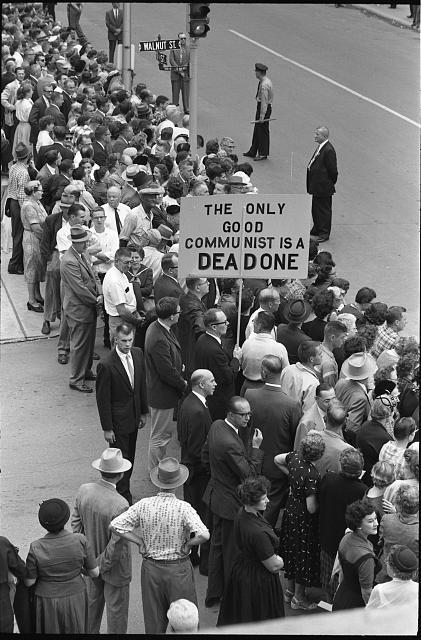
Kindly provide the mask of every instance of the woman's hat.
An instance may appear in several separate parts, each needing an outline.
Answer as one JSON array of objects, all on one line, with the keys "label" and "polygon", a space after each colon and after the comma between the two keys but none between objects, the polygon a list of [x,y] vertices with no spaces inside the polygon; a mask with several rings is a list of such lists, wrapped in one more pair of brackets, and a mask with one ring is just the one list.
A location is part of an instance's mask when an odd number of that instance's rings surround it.
[{"label": "woman's hat", "polygon": [[300,299],[296,299],[294,300],[290,300],[286,305],[283,311],[284,316],[287,321],[292,322],[303,322],[309,316],[311,311],[311,307],[307,301]]},{"label": "woman's hat", "polygon": [[132,467],[132,463],[128,460],[123,458],[122,451],[118,448],[114,448],[110,447],[104,451],[99,459],[97,459],[92,462],[92,467],[100,471],[115,474],[127,471]]},{"label": "woman's hat", "polygon": [[70,510],[68,504],[61,499],[53,498],[42,502],[38,512],[38,518],[41,526],[48,530],[54,529],[57,530],[62,529],[69,519],[70,515]]},{"label": "woman's hat", "polygon": [[133,181],[133,178],[140,172],[140,168],[138,164],[133,164],[127,166],[126,170],[123,171],[121,175],[122,179],[128,181]]},{"label": "woman's hat", "polygon": [[150,477],[153,484],[159,488],[168,489],[175,488],[184,484],[188,477],[189,471],[185,465],[179,463],[175,458],[168,457],[161,460],[158,465],[150,473]]},{"label": "woman's hat", "polygon": [[90,239],[91,233],[86,229],[80,225],[73,225],[70,230],[70,234],[68,237],[73,243],[80,242],[84,242]]},{"label": "woman's hat", "polygon": [[374,374],[377,369],[376,364],[369,358],[367,353],[363,352],[353,353],[343,364],[341,370],[345,377],[354,380],[362,380],[367,378]]},{"label": "woman's hat", "polygon": [[23,159],[29,156],[30,155],[30,151],[28,147],[22,142],[19,142],[16,146],[15,151],[16,157],[19,161],[19,159]]},{"label": "woman's hat", "polygon": [[406,573],[412,573],[417,569],[418,565],[418,561],[416,555],[407,547],[403,545],[398,545],[396,549],[390,554],[390,559],[397,570]]}]

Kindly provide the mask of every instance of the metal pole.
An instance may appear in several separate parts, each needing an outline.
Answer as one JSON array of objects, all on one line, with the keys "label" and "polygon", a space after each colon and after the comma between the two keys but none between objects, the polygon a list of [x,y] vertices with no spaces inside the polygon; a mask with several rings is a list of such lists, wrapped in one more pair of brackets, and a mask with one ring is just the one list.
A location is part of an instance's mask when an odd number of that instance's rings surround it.
[{"label": "metal pole", "polygon": [[131,64],[131,6],[129,2],[125,2],[123,5],[123,25],[122,48],[122,61],[123,83],[127,91],[131,92],[132,82],[132,74],[130,70]]},{"label": "metal pole", "polygon": [[197,38],[190,38],[190,73],[189,96],[189,108],[190,112],[189,127],[190,134],[189,139],[192,159],[195,160],[197,153],[197,98],[198,90],[197,92],[198,69],[198,45]]}]

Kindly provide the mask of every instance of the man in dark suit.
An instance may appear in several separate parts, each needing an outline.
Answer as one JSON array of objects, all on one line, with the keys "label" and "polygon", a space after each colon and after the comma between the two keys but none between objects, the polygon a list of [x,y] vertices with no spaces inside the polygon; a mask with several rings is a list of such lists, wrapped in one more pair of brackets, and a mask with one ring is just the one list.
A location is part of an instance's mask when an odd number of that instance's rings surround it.
[{"label": "man in dark suit", "polygon": [[190,50],[186,44],[187,40],[185,33],[179,33],[178,36],[180,44],[180,49],[172,49],[169,56],[169,63],[171,67],[172,103],[178,106],[179,104],[179,95],[181,90],[182,96],[184,113],[189,113],[189,83],[190,79],[189,74]]},{"label": "man in dark suit", "polygon": [[154,295],[155,305],[162,297],[175,297],[178,301],[183,292],[183,290],[177,279],[178,273],[178,253],[171,252],[163,255],[161,259],[161,268],[163,273],[156,280],[154,287]]},{"label": "man in dark suit", "polygon": [[60,270],[64,297],[63,302],[63,307],[70,333],[70,361],[71,375],[69,384],[70,388],[85,393],[92,393],[92,388],[85,384],[85,380],[95,380],[96,376],[92,371],[96,324],[96,306],[102,304],[103,296],[99,292],[96,279],[88,259],[84,253],[88,247],[89,233],[80,225],[74,225],[70,231],[72,245],[64,254],[61,261]]},{"label": "man in dark suit", "polygon": [[73,161],[74,157],[74,153],[69,148],[64,145],[66,131],[65,127],[57,126],[53,129],[54,133],[55,141],[53,144],[40,147],[37,157],[36,163],[36,167],[38,171],[42,168],[46,161],[45,159],[45,155],[49,150],[55,149],[60,152],[63,161],[67,159]]},{"label": "man in dark suit", "polygon": [[130,479],[134,463],[138,430],[145,425],[148,410],[146,394],[146,374],[143,354],[141,348],[133,347],[134,331],[131,325],[122,324],[117,327],[115,342],[115,348],[97,364],[96,400],[102,428],[104,432],[104,437],[111,447],[120,448],[124,457],[132,463],[132,467],[124,473],[123,477],[117,484],[117,491],[132,504],[132,496],[130,490]]},{"label": "man in dark suit", "polygon": [[203,317],[205,332],[197,340],[195,351],[195,368],[202,368],[209,369],[214,374],[217,386],[213,395],[209,400],[209,409],[213,420],[223,419],[226,414],[229,401],[234,394],[235,378],[239,369],[239,361],[236,356],[236,348],[232,359],[222,346],[221,338],[227,331],[228,322],[225,314],[221,309],[214,308],[206,311]]},{"label": "man in dark suit", "polygon": [[329,239],[331,230],[332,208],[332,196],[335,192],[335,186],[338,174],[337,167],[336,152],[329,140],[329,132],[328,128],[324,126],[319,126],[315,132],[315,142],[319,144],[311,159],[307,168],[307,192],[312,195],[312,210],[313,226],[310,233],[312,237],[319,242],[324,242]]},{"label": "man in dark suit", "polygon": [[233,563],[239,552],[234,539],[234,519],[241,505],[237,492],[237,486],[248,477],[257,475],[260,471],[264,454],[259,448],[262,442],[262,435],[259,429],[254,431],[251,450],[247,451],[238,432],[247,427],[251,412],[249,402],[244,398],[233,396],[228,403],[228,409],[225,420],[217,420],[211,425],[206,442],[202,451],[202,462],[205,466],[209,465],[211,477],[202,500],[210,507],[214,519],[211,540],[209,559],[208,585],[205,605],[209,607],[218,602],[222,595],[228,580]]},{"label": "man in dark suit", "polygon": [[51,115],[54,119],[54,125],[57,126],[66,127],[67,123],[63,114],[60,109],[64,102],[63,90],[59,87],[56,87],[53,92],[50,105],[46,110],[45,115]]},{"label": "man in dark suit", "polygon": [[42,96],[37,99],[34,103],[29,114],[28,121],[31,127],[29,142],[33,144],[34,158],[36,158],[37,153],[35,148],[39,132],[39,120],[44,116],[47,109],[50,105],[53,92],[53,84],[48,84],[43,87],[42,92]]},{"label": "man in dark suit", "polygon": [[121,44],[122,42],[123,18],[123,13],[120,7],[120,2],[112,2],[112,9],[106,12],[105,21],[108,32],[109,50],[109,62],[113,64],[115,50],[117,42]]},{"label": "man in dark suit", "polygon": [[43,190],[43,195],[41,201],[47,212],[50,213],[53,205],[49,188],[53,176],[54,176],[59,174],[58,163],[61,159],[59,159],[59,153],[56,149],[52,149],[45,154],[45,164],[37,174],[37,178],[41,183]]},{"label": "man in dark suit", "polygon": [[95,131],[95,138],[92,145],[94,152],[94,161],[100,166],[105,166],[109,155],[108,148],[111,139],[110,134],[108,127],[103,125],[99,125]]},{"label": "man in dark suit", "polygon": [[285,507],[289,488],[288,477],[280,471],[273,462],[274,456],[280,453],[287,453],[293,450],[296,430],[301,417],[301,405],[287,396],[281,388],[280,379],[282,368],[282,361],[276,356],[268,355],[263,358],[261,366],[261,377],[265,384],[260,388],[247,390],[244,397],[249,401],[252,412],[251,431],[255,425],[261,429],[263,437],[262,449],[264,453],[262,472],[271,482],[271,487],[268,494],[269,502],[265,512],[265,518],[275,528],[280,509]]},{"label": "man in dark suit", "polygon": [[[189,476],[184,486],[184,499],[192,505],[203,521],[206,516],[206,510],[202,498],[209,479],[209,472],[201,463],[201,452],[206,440],[212,421],[205,399],[213,394],[216,384],[213,374],[205,369],[200,369],[193,372],[190,382],[192,390],[182,403],[177,416],[177,431],[181,449],[181,462],[186,465],[189,470]],[[193,547],[191,553],[191,560],[194,565],[199,564],[197,547]]]},{"label": "man in dark suit", "polygon": [[149,470],[155,468],[166,454],[167,446],[176,433],[176,423],[174,419],[174,411],[187,388],[187,383],[182,376],[182,361],[180,345],[171,328],[177,323],[180,309],[177,298],[163,297],[156,305],[157,320],[150,324],[146,332],[145,343],[145,356],[148,404],[151,415],[151,431],[149,445]]},{"label": "man in dark suit", "polygon": [[72,103],[74,102],[76,95],[76,85],[75,81],[71,78],[67,78],[64,83],[63,92],[63,96],[64,100],[62,105],[61,110],[67,122]]},{"label": "man in dark suit", "polygon": [[177,335],[181,347],[183,362],[185,366],[185,376],[188,381],[195,367],[195,348],[198,337],[205,332],[203,317],[206,311],[206,307],[202,299],[207,293],[209,289],[209,281],[205,278],[193,277],[195,278],[186,278],[187,293],[181,295],[179,300],[181,312],[177,326]]}]

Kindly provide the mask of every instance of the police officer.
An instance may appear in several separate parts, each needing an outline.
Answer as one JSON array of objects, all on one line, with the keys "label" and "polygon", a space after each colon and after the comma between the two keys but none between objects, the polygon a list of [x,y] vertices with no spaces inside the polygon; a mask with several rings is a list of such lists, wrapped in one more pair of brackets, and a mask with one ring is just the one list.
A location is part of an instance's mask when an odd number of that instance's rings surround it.
[{"label": "police officer", "polygon": [[268,159],[269,151],[269,145],[270,141],[269,132],[269,123],[267,120],[271,117],[273,96],[273,89],[271,80],[266,76],[267,66],[261,63],[255,63],[255,74],[259,81],[256,95],[257,105],[255,120],[257,121],[254,127],[252,142],[250,149],[242,155],[253,158],[255,161]]}]

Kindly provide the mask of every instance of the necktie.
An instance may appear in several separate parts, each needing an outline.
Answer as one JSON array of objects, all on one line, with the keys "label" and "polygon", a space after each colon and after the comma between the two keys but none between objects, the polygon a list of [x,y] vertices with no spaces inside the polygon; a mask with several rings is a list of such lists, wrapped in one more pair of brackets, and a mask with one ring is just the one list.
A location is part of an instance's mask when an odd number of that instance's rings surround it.
[{"label": "necktie", "polygon": [[317,155],[318,155],[319,147],[317,147],[308,165],[308,167],[309,169],[312,164]]},{"label": "necktie", "polygon": [[256,94],[256,99],[257,99],[259,94],[260,86],[261,83],[259,81]]},{"label": "necktie", "polygon": [[118,17],[118,12],[115,8],[114,13],[116,21]]},{"label": "necktie", "polygon": [[116,220],[117,233],[120,234],[122,225],[121,224],[120,218],[118,212],[118,208],[115,208],[115,222]]},{"label": "necktie", "polygon": [[134,370],[131,359],[129,354],[127,354],[126,357],[127,364],[129,372],[129,374],[130,382],[133,389],[134,386]]}]

